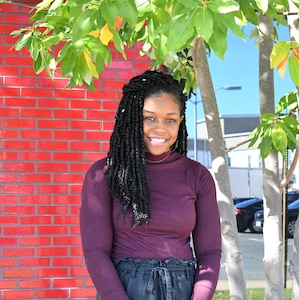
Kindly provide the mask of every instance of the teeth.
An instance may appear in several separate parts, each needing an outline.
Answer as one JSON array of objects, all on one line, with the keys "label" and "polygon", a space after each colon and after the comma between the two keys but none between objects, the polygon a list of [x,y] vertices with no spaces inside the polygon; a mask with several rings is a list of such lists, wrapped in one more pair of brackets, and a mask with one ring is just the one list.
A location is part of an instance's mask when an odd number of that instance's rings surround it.
[{"label": "teeth", "polygon": [[151,141],[155,143],[161,143],[165,142],[165,139],[156,138],[152,138]]}]

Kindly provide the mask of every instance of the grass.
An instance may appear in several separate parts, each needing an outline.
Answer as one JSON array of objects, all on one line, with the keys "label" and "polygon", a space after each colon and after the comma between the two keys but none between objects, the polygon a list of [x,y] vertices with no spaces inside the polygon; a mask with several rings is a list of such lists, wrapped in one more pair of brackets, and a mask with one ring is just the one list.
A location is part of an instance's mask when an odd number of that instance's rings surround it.
[{"label": "grass", "polygon": [[[264,288],[248,288],[247,291],[248,300],[263,300],[264,298],[264,292],[265,292]],[[214,295],[213,300],[228,300],[229,298],[229,291],[225,290],[218,290],[220,291],[216,291]],[[284,300],[291,300],[292,298],[292,289],[288,289],[290,288],[284,290]]]}]

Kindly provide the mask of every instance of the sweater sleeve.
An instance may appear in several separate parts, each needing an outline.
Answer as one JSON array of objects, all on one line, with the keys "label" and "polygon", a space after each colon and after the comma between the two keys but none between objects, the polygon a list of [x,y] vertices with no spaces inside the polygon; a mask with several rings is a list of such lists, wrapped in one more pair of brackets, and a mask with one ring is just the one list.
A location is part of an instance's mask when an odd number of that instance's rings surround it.
[{"label": "sweater sleeve", "polygon": [[103,300],[130,300],[125,292],[117,272],[114,266],[110,256],[113,238],[112,211],[112,201],[105,178],[105,170],[106,160],[101,160],[92,165],[86,174],[82,189],[80,215],[80,225],[83,253],[88,271],[97,291]]},{"label": "sweater sleeve", "polygon": [[215,184],[211,175],[208,170],[204,168],[200,173],[196,204],[196,225],[192,234],[195,253],[198,261],[198,267],[195,279],[193,294],[193,300],[211,300],[215,291],[219,277],[221,253],[221,237],[220,220],[216,196]]}]

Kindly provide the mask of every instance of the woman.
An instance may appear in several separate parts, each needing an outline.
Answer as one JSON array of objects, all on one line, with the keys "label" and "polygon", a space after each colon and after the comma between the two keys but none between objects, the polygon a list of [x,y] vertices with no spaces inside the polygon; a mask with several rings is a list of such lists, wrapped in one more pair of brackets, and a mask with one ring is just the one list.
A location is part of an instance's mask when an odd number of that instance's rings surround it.
[{"label": "woman", "polygon": [[[221,250],[220,225],[214,182],[208,170],[199,163],[186,158],[187,131],[185,119],[186,97],[183,93],[183,85],[168,74],[157,71],[148,71],[131,79],[129,83],[123,87],[123,96],[117,112],[114,130],[111,137],[110,148],[107,159],[100,160],[93,164],[86,174],[82,191],[82,200],[80,214],[80,222],[83,251],[89,273],[98,293],[97,299],[108,300],[200,300],[212,299],[216,286],[219,273]],[[190,246],[190,236],[192,237],[194,249]]]}]

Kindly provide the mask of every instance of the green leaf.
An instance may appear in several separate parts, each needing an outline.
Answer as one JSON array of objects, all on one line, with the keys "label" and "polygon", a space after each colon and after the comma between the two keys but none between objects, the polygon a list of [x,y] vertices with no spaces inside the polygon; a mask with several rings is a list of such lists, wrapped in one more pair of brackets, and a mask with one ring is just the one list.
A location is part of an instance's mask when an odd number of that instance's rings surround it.
[{"label": "green leaf", "polygon": [[[25,45],[32,37],[33,36],[31,31],[29,31],[23,35],[16,43],[15,45],[15,49],[18,51],[22,49]],[[11,33],[14,34],[14,33],[15,32]]]},{"label": "green leaf", "polygon": [[131,25],[135,25],[137,23],[138,19],[138,12],[134,1],[132,0],[115,0],[115,2],[119,12],[119,15],[124,19],[128,21]]},{"label": "green leaf", "polygon": [[120,52],[125,59],[126,59],[126,54],[124,50],[124,45],[120,37],[118,32],[109,26],[109,29],[110,31],[113,35],[113,40],[115,48]]},{"label": "green leaf", "polygon": [[268,156],[271,150],[272,143],[271,132],[271,127],[268,127],[265,132],[264,136],[261,142],[258,147],[260,150],[261,157],[264,159]]},{"label": "green leaf", "polygon": [[105,20],[110,26],[111,27],[113,27],[116,19],[119,13],[118,8],[115,2],[110,0],[104,0],[100,5],[100,9],[99,9],[102,15]]},{"label": "green leaf", "polygon": [[276,150],[284,155],[286,151],[288,142],[286,133],[280,125],[278,123],[274,125],[272,129],[272,140],[273,146]]},{"label": "green leaf", "polygon": [[209,45],[213,50],[218,57],[222,59],[224,59],[224,55],[227,49],[227,28],[221,23],[216,20],[214,21],[213,34],[209,41]]},{"label": "green leaf", "polygon": [[239,10],[239,5],[236,1],[230,0],[219,0],[215,1],[207,1],[207,7],[212,11],[216,13],[224,14]]},{"label": "green leaf", "polygon": [[272,113],[265,113],[267,114],[263,114],[261,117],[261,121],[264,122],[270,123],[269,122],[269,121],[271,122],[275,120],[276,119],[276,115]]},{"label": "green leaf", "polygon": [[82,12],[82,13],[76,20],[74,23],[73,28],[72,34],[73,42],[76,42],[82,38],[86,36],[91,29],[94,24],[95,16],[95,11],[93,10],[86,10]]},{"label": "green leaf", "polygon": [[196,10],[196,13],[194,21],[194,25],[197,32],[199,36],[203,38],[204,40],[208,42],[213,33],[213,16],[210,10],[206,8],[200,8]]},{"label": "green leaf", "polygon": [[170,50],[179,51],[187,47],[188,45],[187,41],[189,41],[189,39],[193,37],[194,33],[194,18],[191,17],[187,15],[182,15],[177,18],[173,19],[173,25],[170,30],[169,32],[167,44],[167,48]]},{"label": "green leaf", "polygon": [[264,134],[267,127],[265,123],[262,123],[252,131],[249,135],[249,136],[253,136],[253,138],[250,143],[248,147],[252,147],[257,141],[257,140],[262,138]]},{"label": "green leaf", "polygon": [[43,64],[42,63],[42,59],[40,54],[40,52],[34,61],[34,70],[36,74],[39,74],[44,68]]},{"label": "green leaf", "polygon": [[264,13],[266,13],[267,9],[268,11],[269,1],[267,0],[256,0],[256,3],[259,9]]},{"label": "green leaf", "polygon": [[297,98],[296,91],[292,91],[281,97],[277,105],[276,106],[276,114],[278,115],[283,111],[288,108],[293,111],[298,106],[297,102]]},{"label": "green leaf", "polygon": [[45,0],[41,2],[36,5],[37,11],[37,12],[46,8],[54,1],[52,0]]},{"label": "green leaf", "polygon": [[77,62],[77,55],[73,52],[71,47],[68,47],[63,55],[63,60],[62,58],[61,66],[62,76],[64,77],[68,76],[73,73],[72,72]]},{"label": "green leaf", "polygon": [[292,79],[296,86],[297,87],[299,87],[299,60],[296,56],[292,55],[289,58],[288,62],[289,64],[289,72]]},{"label": "green leaf", "polygon": [[296,138],[296,137],[293,133],[288,127],[287,125],[282,122],[281,121],[280,125],[282,129],[283,129],[287,136],[288,142],[287,144],[290,149],[294,149],[297,144],[299,147],[299,143]]},{"label": "green leaf", "polygon": [[283,60],[288,54],[291,48],[291,42],[281,41],[275,44],[270,55],[270,67],[273,68],[280,64]]},{"label": "green leaf", "polygon": [[292,133],[293,134],[298,134],[299,132],[299,125],[298,121],[294,117],[289,115],[286,115],[281,118],[281,123],[286,125],[288,128]]}]

